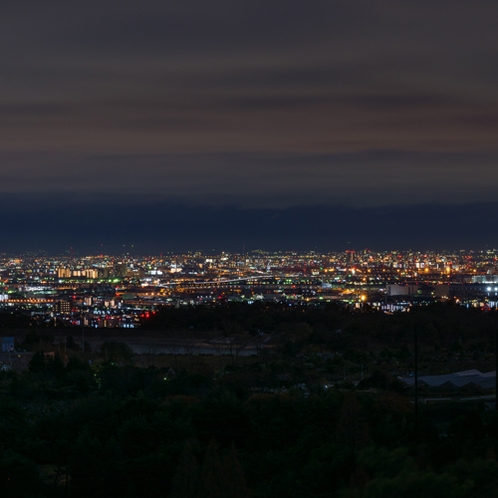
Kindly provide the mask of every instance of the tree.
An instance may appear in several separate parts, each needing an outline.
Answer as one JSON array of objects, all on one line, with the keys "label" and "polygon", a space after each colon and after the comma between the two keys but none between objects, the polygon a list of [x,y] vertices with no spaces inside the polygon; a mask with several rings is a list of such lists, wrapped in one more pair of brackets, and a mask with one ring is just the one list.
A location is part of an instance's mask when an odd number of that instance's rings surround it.
[{"label": "tree", "polygon": [[81,348],[79,344],[74,341],[74,337],[70,335],[71,336],[67,336],[66,341],[66,348],[71,350],[73,351],[77,351],[81,350]]},{"label": "tree", "polygon": [[180,456],[179,464],[173,481],[173,488],[170,497],[173,498],[197,498],[199,491],[199,465],[194,453],[194,446],[195,444],[193,440],[187,440]]},{"label": "tree", "polygon": [[237,451],[234,444],[232,445],[225,458],[223,467],[225,477],[224,492],[226,497],[235,498],[246,498],[249,496],[249,492],[243,470],[238,458]]},{"label": "tree", "polygon": [[234,444],[222,459],[220,458],[218,446],[215,440],[211,440],[206,450],[204,461],[201,471],[201,479],[199,497],[204,498],[247,498],[249,493],[244,473],[238,458],[236,449]]},{"label": "tree", "polygon": [[35,352],[29,364],[28,369],[30,373],[39,373],[46,370],[46,361],[44,353],[42,351],[38,351],[36,352]]},{"label": "tree", "polygon": [[102,489],[105,472],[103,458],[104,456],[102,443],[96,438],[90,435],[89,431],[85,429],[76,441],[73,448],[73,452],[70,458],[69,473],[72,491],[71,495],[77,497],[87,497],[93,495],[99,496],[99,490]]},{"label": "tree", "polygon": [[40,342],[41,338],[40,337],[34,330],[29,330],[26,334],[23,340],[20,345],[21,348],[26,350],[28,351],[32,351],[38,349]]},{"label": "tree", "polygon": [[47,371],[49,371],[54,377],[58,379],[62,379],[65,373],[65,369],[64,364],[62,360],[57,353],[53,358],[48,359],[46,363]]},{"label": "tree", "polygon": [[126,344],[121,342],[111,341],[105,341],[101,347],[101,351],[105,356],[106,360],[110,361],[115,363],[122,364],[130,363],[134,353],[130,346]]},{"label": "tree", "polygon": [[349,393],[345,398],[340,414],[337,428],[339,441],[353,448],[357,449],[363,447],[369,441],[368,426],[363,409],[355,393]]},{"label": "tree", "polygon": [[41,483],[34,463],[25,457],[11,451],[7,451],[0,456],[0,486],[2,498],[15,498],[23,496],[39,496],[41,489]]},{"label": "tree", "polygon": [[199,496],[203,498],[219,498],[224,496],[224,475],[219,456],[218,445],[214,438],[209,444],[206,450],[204,460],[201,471],[201,479]]}]

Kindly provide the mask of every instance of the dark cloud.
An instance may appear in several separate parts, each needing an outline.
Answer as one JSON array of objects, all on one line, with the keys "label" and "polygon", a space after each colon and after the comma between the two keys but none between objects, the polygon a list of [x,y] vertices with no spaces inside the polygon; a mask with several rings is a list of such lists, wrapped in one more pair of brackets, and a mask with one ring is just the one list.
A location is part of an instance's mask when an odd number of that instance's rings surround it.
[{"label": "dark cloud", "polygon": [[10,192],[67,193],[78,196],[120,195],[133,204],[143,198],[194,204],[284,207],[317,203],[363,206],[427,202],[458,203],[493,201],[497,184],[498,47],[495,21],[498,16],[498,3],[490,0],[399,1],[336,0],[235,2],[227,0],[141,1],[34,2],[2,2],[0,15],[0,196]]},{"label": "dark cloud", "polygon": [[[493,201],[496,197],[494,186],[498,180],[498,171],[494,166],[498,159],[496,152],[480,153],[426,153],[403,150],[371,150],[352,153],[318,154],[269,153],[155,154],[88,155],[37,153],[0,155],[0,161],[6,165],[0,173],[0,196],[13,191],[27,194],[48,192],[57,193],[66,192],[79,199],[95,194],[101,196],[122,196],[131,203],[161,201],[218,206],[229,203],[244,207],[271,207],[299,205],[313,203],[366,206],[396,203],[415,204],[423,202],[458,203]],[[41,158],[41,165],[33,163]]]}]

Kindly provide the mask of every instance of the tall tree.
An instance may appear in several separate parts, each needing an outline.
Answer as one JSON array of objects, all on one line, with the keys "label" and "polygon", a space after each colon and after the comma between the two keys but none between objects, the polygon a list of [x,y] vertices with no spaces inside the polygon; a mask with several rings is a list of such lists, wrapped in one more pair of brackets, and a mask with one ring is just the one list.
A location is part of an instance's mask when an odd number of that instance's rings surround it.
[{"label": "tall tree", "polygon": [[198,462],[194,452],[195,443],[191,440],[187,440],[180,456],[179,464],[173,482],[173,487],[170,498],[197,498],[199,491],[199,481],[200,475]]},{"label": "tall tree", "polygon": [[238,457],[235,445],[232,445],[224,459],[223,463],[224,481],[224,496],[232,498],[247,498],[249,495],[247,484],[243,470]]},{"label": "tall tree", "polygon": [[224,496],[224,474],[222,465],[220,460],[218,446],[217,442],[213,438],[206,449],[204,460],[201,471],[201,479],[199,497],[202,498],[219,498]]}]

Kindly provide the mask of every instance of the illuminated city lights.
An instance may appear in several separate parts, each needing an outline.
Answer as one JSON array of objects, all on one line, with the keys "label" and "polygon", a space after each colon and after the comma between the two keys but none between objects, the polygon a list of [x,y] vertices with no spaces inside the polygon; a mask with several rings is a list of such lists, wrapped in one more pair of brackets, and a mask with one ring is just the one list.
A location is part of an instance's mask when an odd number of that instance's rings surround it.
[{"label": "illuminated city lights", "polygon": [[461,305],[490,309],[498,307],[498,250],[449,252],[349,251],[321,254],[314,252],[276,252],[254,251],[244,254],[223,252],[214,256],[197,252],[141,257],[126,255],[118,257],[113,256],[7,257],[0,258],[0,308],[5,311],[20,312],[39,322],[56,325],[82,325],[93,327],[137,327],[150,317],[150,313],[163,306],[189,306],[214,304],[223,301],[265,301],[299,303],[316,306],[332,303],[357,309],[371,309],[389,312],[410,310],[412,306],[453,299]]}]

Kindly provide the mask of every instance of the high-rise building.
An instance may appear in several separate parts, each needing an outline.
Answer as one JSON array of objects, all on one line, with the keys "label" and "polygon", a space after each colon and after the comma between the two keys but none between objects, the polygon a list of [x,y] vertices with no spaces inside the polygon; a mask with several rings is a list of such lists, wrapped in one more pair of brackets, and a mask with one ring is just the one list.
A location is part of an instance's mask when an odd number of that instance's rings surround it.
[{"label": "high-rise building", "polygon": [[71,270],[67,268],[60,268],[57,270],[57,274],[58,278],[70,278],[71,276]]},{"label": "high-rise building", "polygon": [[69,314],[71,311],[71,302],[68,300],[59,300],[54,303],[54,312],[57,314]]}]

